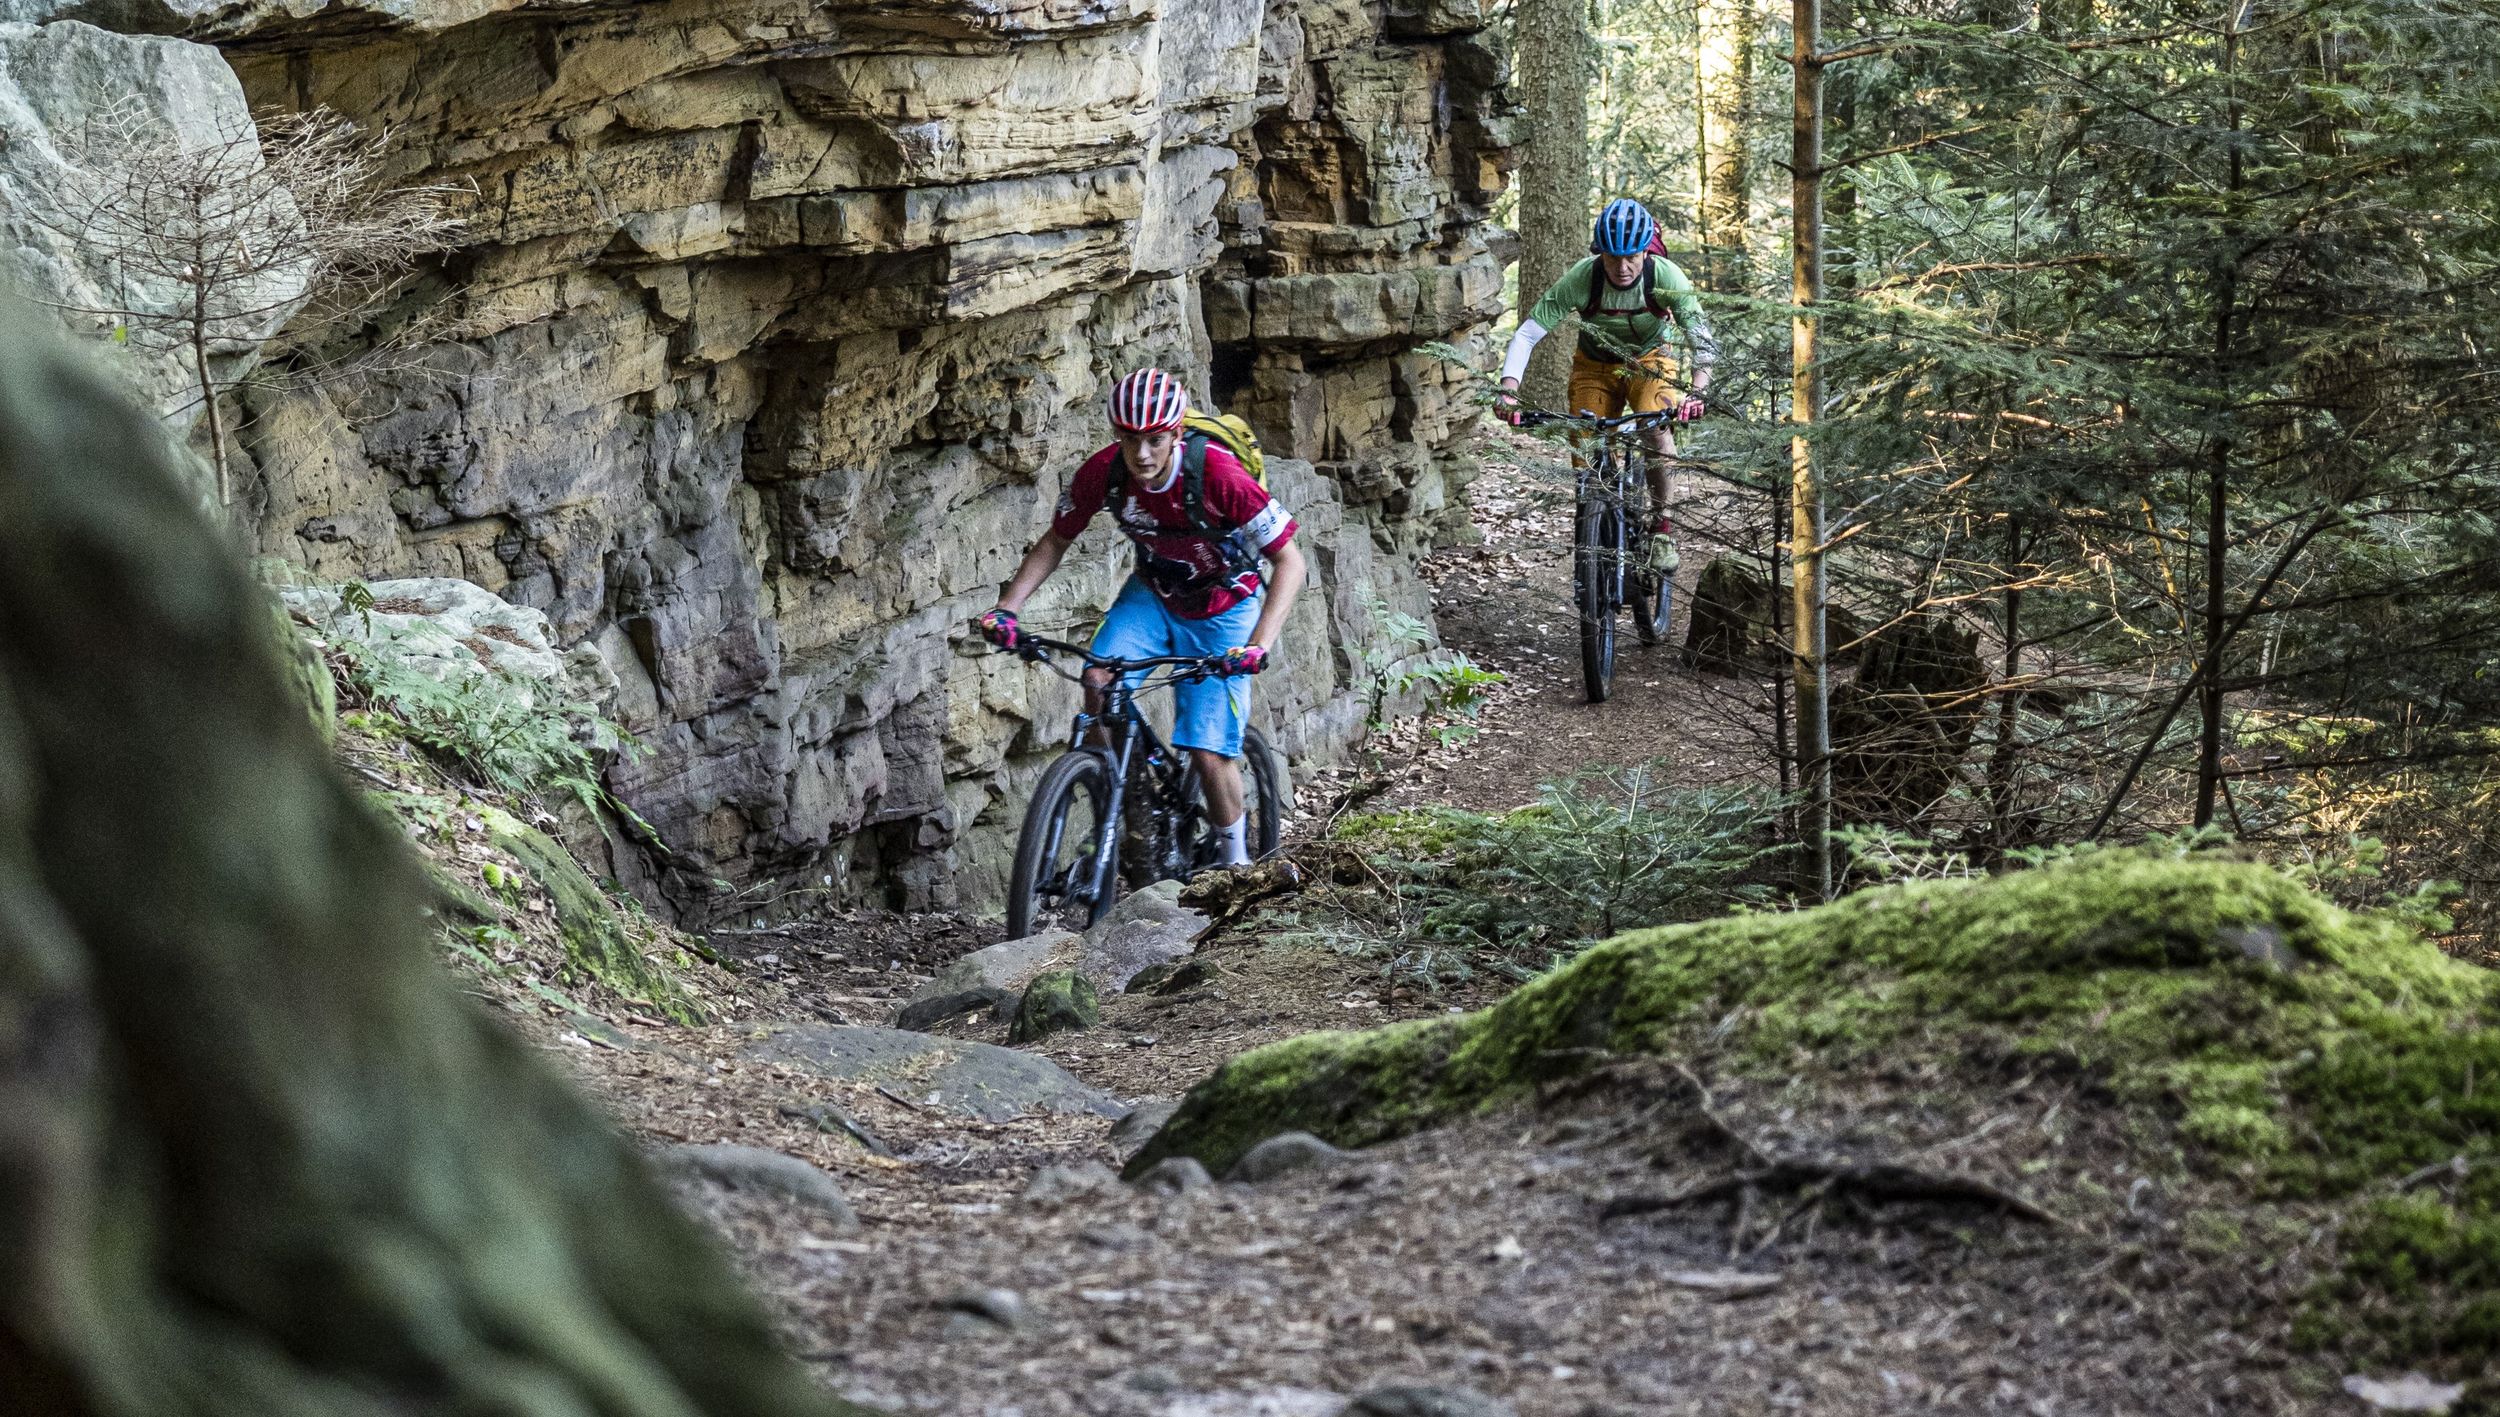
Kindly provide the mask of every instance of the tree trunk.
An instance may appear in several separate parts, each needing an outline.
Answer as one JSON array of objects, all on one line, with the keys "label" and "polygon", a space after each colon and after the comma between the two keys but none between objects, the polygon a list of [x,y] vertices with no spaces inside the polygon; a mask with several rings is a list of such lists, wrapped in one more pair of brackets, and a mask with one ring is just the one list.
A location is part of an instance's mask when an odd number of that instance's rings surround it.
[{"label": "tree trunk", "polygon": [[[1587,254],[1590,223],[1587,95],[1590,72],[1590,38],[1583,0],[1520,0],[1514,11],[1517,89],[1530,123],[1519,169],[1519,215],[1521,251],[1518,278],[1519,301],[1523,311],[1574,263]],[[1523,383],[1526,400],[1541,407],[1560,408],[1571,343],[1568,329],[1542,343]]]},{"label": "tree trunk", "polygon": [[[2014,784],[2020,754],[2019,729],[2025,694],[2020,688],[2007,687],[1997,701],[1996,736],[1985,777],[1990,826],[1991,862],[2001,860],[2004,853],[2022,842],[2016,815]],[[2021,518],[2017,514],[2007,518],[2007,541],[2004,574],[2009,584],[2002,597],[2003,681],[2010,686],[2020,678],[2022,662],[2022,620],[2025,545]]]},{"label": "tree trunk", "polygon": [[206,335],[195,332],[193,341],[194,371],[202,400],[206,436],[209,443],[216,498],[221,509],[230,508],[233,499],[228,468],[225,434],[215,381],[210,370]]},{"label": "tree trunk", "polygon": [[768,1326],[702,1232],[675,1209],[633,1151],[538,1058],[462,1000],[438,963],[431,885],[402,840],[342,777],[283,675],[266,601],[180,486],[152,422],[21,320],[0,313],[0,1275],[0,1406],[80,1417],[352,1417],[468,1411],[551,1417],[854,1413],[777,1352]]},{"label": "tree trunk", "polygon": [[[2205,563],[2205,603],[2198,692],[2200,717],[2194,825],[2201,828],[2212,824],[2222,781],[2225,698],[2221,657],[2226,649],[2225,601],[2229,526],[2228,489],[2233,441],[2226,433],[2218,433],[2209,438]],[[2225,248],[2215,281],[2216,315],[2212,342],[2216,386],[2227,387],[2234,381],[2231,369],[2239,262],[2243,259],[2234,228],[2225,223]],[[2224,81],[2231,86],[2228,113],[2229,151],[2227,189],[2235,201],[2244,185],[2244,163],[2237,141],[2245,118],[2236,90],[2236,66],[2244,8],[2235,5],[2226,20],[2223,66]]]},{"label": "tree trunk", "polygon": [[1832,822],[1823,501],[1813,437],[1820,406],[1816,307],[1822,287],[1822,77],[1820,0],[1793,0],[1795,79],[1792,136],[1793,297],[1796,310],[1792,323],[1791,545],[1797,745],[1801,789],[1800,829],[1807,860],[1807,884],[1818,898],[1830,899],[1834,885],[1830,833]]},{"label": "tree trunk", "polygon": [[1752,49],[1758,35],[1759,11],[1749,0],[1703,0],[1698,13],[1697,81],[1699,106],[1700,208],[1701,237],[1706,249],[1706,281],[1711,290],[1734,291],[1744,288],[1751,174],[1746,121],[1752,73]]}]

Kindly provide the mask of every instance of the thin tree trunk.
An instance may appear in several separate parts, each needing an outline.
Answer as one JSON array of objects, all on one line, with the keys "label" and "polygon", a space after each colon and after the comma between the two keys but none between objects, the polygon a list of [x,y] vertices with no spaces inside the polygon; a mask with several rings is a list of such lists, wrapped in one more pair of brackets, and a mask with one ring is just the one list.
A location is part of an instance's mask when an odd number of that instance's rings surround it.
[{"label": "thin tree trunk", "polygon": [[1823,501],[1813,437],[1820,401],[1817,337],[1822,278],[1821,173],[1822,76],[1820,0],[1792,0],[1795,81],[1792,136],[1793,287],[1796,310],[1792,323],[1791,558],[1793,569],[1793,632],[1800,782],[1804,795],[1800,820],[1809,886],[1819,898],[1830,899],[1834,884],[1830,833],[1832,828]]},{"label": "thin tree trunk", "polygon": [[[1588,251],[1590,181],[1587,104],[1590,40],[1583,0],[1521,0],[1514,11],[1517,93],[1529,117],[1529,136],[1522,152],[1519,187],[1520,234],[1519,297],[1523,310]],[[1528,401],[1546,407],[1560,407],[1571,341],[1560,338],[1544,340],[1523,383]]]},{"label": "thin tree trunk", "polygon": [[[2194,826],[2206,827],[2214,820],[2222,777],[2225,699],[2221,660],[2228,638],[2224,623],[2229,525],[2228,490],[2233,442],[2226,434],[2212,437],[2208,452],[2204,622],[2199,693],[2200,721]],[[2234,232],[2226,224],[2224,262],[2216,277],[2217,306],[2213,342],[2216,382],[2230,383],[2238,267],[2241,258]],[[2244,185],[2243,161],[2238,144],[2245,116],[2236,93],[2236,64],[2244,7],[2235,3],[2226,22],[2223,68],[2226,85],[2230,85],[2228,137],[2230,144],[2228,190],[2235,198]]]},{"label": "thin tree trunk", "polygon": [[[1771,689],[1774,747],[1780,793],[1784,799],[1795,791],[1797,764],[1791,748],[1791,681],[1784,656],[1775,660]],[[1771,499],[1771,512],[1773,544],[1768,555],[1768,578],[1771,586],[1770,609],[1772,635],[1775,643],[1787,643],[1787,586],[1783,579],[1780,548],[1786,539],[1790,510],[1785,499],[1775,494]]]},{"label": "thin tree trunk", "polygon": [[232,499],[227,462],[222,415],[218,405],[217,390],[208,362],[208,340],[205,332],[195,325],[192,340],[194,373],[199,386],[215,478],[215,491],[220,508],[230,507]]},{"label": "thin tree trunk", "polygon": [[1700,208],[1701,238],[1707,251],[1706,278],[1712,290],[1729,291],[1741,289],[1746,262],[1751,172],[1746,119],[1752,74],[1752,50],[1758,33],[1759,11],[1749,0],[1703,0],[1698,8],[1697,85],[1699,106]]},{"label": "thin tree trunk", "polygon": [[[1989,804],[1991,845],[1998,858],[2014,845],[2013,784],[2018,758],[2017,734],[2024,695],[2020,689],[2009,689],[1999,696],[1997,734],[1987,769],[1987,799]],[[2004,595],[2002,634],[2004,644],[2003,675],[2008,684],[2020,677],[2022,660],[2021,619],[2024,544],[2020,517],[2008,516],[2005,573],[2010,584]]]}]

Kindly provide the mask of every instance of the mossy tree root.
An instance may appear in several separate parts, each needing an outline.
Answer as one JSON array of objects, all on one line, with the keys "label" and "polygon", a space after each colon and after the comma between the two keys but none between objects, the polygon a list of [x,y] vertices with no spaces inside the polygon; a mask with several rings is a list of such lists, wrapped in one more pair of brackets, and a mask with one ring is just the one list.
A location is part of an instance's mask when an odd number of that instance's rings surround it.
[{"label": "mossy tree root", "polygon": [[[1133,1176],[1171,1156],[1193,1156],[1219,1175],[1262,1138],[1303,1129],[1344,1147],[1372,1144],[1501,1104],[1609,1058],[1709,1056],[1714,1071],[1771,1077],[1870,1069],[1907,1056],[1960,1063],[1982,1087],[2003,1061],[2054,1062],[2093,1076],[2117,1105],[2142,1112],[2208,1176],[2261,1204],[2327,1204],[2342,1212],[2342,1273],[2320,1289],[2305,1335],[2405,1359],[2500,1349],[2500,1014],[2500,976],[2457,962],[2390,921],[2347,913],[2259,863],[2120,850],[1980,882],[1927,883],[1865,892],[1808,912],[1742,915],[1610,940],[1479,1014],[1291,1039],[1239,1056],[1197,1087],[1129,1168]],[[2394,1194],[2402,1177],[2464,1157],[2446,1194]]]}]

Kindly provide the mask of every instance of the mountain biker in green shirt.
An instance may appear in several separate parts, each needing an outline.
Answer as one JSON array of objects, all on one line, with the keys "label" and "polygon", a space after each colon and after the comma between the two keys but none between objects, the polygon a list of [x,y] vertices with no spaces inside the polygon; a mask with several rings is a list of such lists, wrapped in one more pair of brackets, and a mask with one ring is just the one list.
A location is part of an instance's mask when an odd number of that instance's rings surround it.
[{"label": "mountain biker in green shirt", "polygon": [[[1515,393],[1537,342],[1570,315],[1580,316],[1580,333],[1568,384],[1569,411],[1605,417],[1667,410],[1677,367],[1669,346],[1679,343],[1689,351],[1689,388],[1673,403],[1676,423],[1699,418],[1716,353],[1715,341],[1691,281],[1661,250],[1654,219],[1639,202],[1620,198],[1610,202],[1594,224],[1590,256],[1572,266],[1533,304],[1510,344],[1503,362],[1501,407],[1516,409]],[[1662,423],[1647,435],[1647,477],[1658,514],[1653,546],[1670,550],[1671,459],[1676,450],[1671,428]]]}]

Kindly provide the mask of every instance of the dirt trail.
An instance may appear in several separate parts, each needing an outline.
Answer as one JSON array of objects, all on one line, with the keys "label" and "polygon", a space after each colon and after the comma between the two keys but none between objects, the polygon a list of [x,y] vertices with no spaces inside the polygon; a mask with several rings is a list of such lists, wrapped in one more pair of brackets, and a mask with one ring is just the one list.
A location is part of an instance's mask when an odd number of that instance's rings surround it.
[{"label": "dirt trail", "polygon": [[[1102,1118],[1044,1116],[994,1124],[950,1119],[896,1091],[842,1086],[738,1057],[741,1030],[644,1030],[630,1047],[557,1040],[631,1131],[655,1141],[739,1141],[801,1155],[839,1177],[862,1222],[851,1232],[774,1205],[712,1198],[713,1215],[784,1321],[794,1348],[842,1393],[896,1412],[1019,1417],[1336,1417],[1353,1393],[1400,1382],[1483,1392],[1527,1417],[1923,1410],[2007,1414],[2309,1411],[2305,1376],[2211,1321],[2213,1276],[2171,1255],[2158,1213],[2060,1229],[1954,1207],[1902,1205],[1799,1219],[1732,1257],[1731,1238],[1769,1223],[1721,1203],[1609,1221],[1605,1201],[1713,1179],[1730,1164],[1633,1099],[1604,1094],[1369,1149],[1350,1165],[1265,1182],[1159,1195],[1082,1171],[1123,1161]],[[1757,779],[1747,685],[1696,682],[1665,649],[1626,648],[1616,701],[1593,710],[1579,696],[1556,509],[1525,476],[1498,467],[1478,493],[1486,544],[1444,553],[1433,566],[1447,641],[1513,678],[1485,711],[1476,742],[1399,764],[1387,800],[1508,808],[1581,764],[1669,757],[1685,783]],[[1491,985],[1438,997],[1388,987],[1374,961],[1232,935],[1202,946],[1214,982],[1177,994],[1108,997],[1100,1026],[1034,1047],[1127,1103],[1175,1097],[1234,1052],[1313,1029],[1362,1026],[1490,1002]],[[878,1025],[931,970],[997,932],[944,917],[880,917],[715,939],[804,1016]],[[1965,1145],[1964,1162],[2012,1175],[2065,1164],[2079,1122],[2061,1085],[1935,1101],[1927,1145]],[[892,1154],[879,1156],[784,1109],[836,1100]],[[949,1310],[951,1300],[993,1288],[1018,1297],[1013,1327]],[[1775,1096],[1736,1101],[1765,1127],[1797,1125],[1794,1109]],[[985,1022],[951,1031],[996,1043],[1002,1030]],[[1687,542],[1685,590],[1705,556]],[[1719,1273],[1755,1274],[1733,1297]]]},{"label": "dirt trail", "polygon": [[1587,703],[1579,667],[1576,612],[1571,602],[1569,484],[1544,443],[1499,433],[1485,444],[1486,474],[1470,492],[1481,545],[1441,551],[1425,567],[1445,645],[1509,677],[1481,715],[1481,735],[1461,750],[1420,754],[1387,800],[1402,806],[1434,801],[1493,811],[1535,801],[1537,785],[1594,765],[1626,767],[1664,759],[1669,782],[1693,786],[1768,781],[1768,681],[1697,675],[1679,662],[1689,600],[1701,567],[1724,549],[1715,532],[1740,512],[1722,493],[1687,476],[1678,541],[1682,555],[1669,635],[1658,646],[1639,645],[1627,614],[1620,623],[1614,691],[1604,704]]}]

